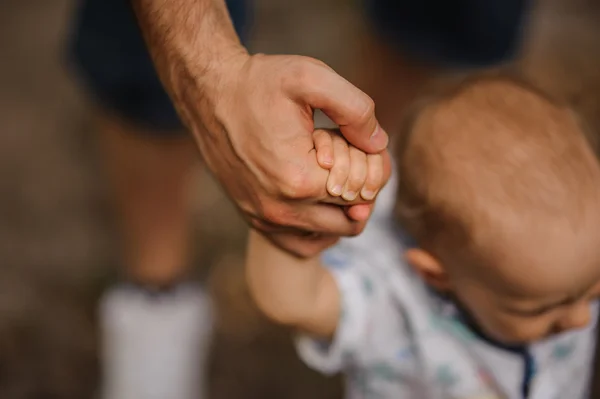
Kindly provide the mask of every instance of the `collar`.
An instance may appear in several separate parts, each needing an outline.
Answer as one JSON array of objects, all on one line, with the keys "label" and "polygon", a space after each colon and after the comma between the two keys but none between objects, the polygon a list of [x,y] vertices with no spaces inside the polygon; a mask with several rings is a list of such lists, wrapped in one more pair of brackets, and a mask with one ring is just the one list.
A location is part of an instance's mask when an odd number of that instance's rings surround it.
[{"label": "collar", "polygon": [[493,338],[486,334],[478,324],[474,316],[454,297],[440,293],[428,286],[428,290],[433,298],[437,303],[438,310],[443,317],[453,319],[459,322],[478,338],[490,345],[502,350],[522,354],[528,350],[527,345],[512,345],[504,343]]}]

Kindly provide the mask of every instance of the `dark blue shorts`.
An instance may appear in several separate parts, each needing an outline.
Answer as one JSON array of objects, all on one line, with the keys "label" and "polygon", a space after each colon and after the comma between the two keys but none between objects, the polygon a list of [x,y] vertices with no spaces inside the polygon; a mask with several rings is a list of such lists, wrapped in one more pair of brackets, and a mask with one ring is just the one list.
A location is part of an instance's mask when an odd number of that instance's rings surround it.
[{"label": "dark blue shorts", "polygon": [[373,29],[405,55],[445,67],[481,67],[490,66],[511,59],[519,47],[522,28],[525,22],[532,0],[366,0],[367,9]]},{"label": "dark blue shorts", "polygon": [[[80,0],[73,33],[70,39],[68,56],[71,65],[90,91],[97,103],[127,120],[144,128],[150,134],[180,134],[182,127],[179,118],[171,103],[156,74],[129,0]],[[250,4],[251,0],[226,0],[229,10],[238,34],[243,41],[246,37],[251,14]]]},{"label": "dark blue shorts", "polygon": [[[518,47],[521,30],[531,0],[363,0],[372,25],[382,38],[407,56],[444,66],[473,67],[490,65],[511,58]],[[69,49],[70,60],[98,102],[131,122],[147,127],[149,132],[163,134],[181,130],[180,121],[156,75],[128,0],[81,0]],[[238,33],[244,42],[251,20],[251,0],[227,0],[228,7]]]}]

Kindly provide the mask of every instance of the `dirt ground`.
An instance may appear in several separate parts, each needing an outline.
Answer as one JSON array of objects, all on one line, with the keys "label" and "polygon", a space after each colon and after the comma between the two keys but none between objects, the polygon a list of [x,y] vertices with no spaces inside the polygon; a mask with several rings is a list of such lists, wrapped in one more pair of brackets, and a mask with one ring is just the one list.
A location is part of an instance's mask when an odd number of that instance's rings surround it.
[{"label": "dirt ground", "polygon": [[[90,118],[90,105],[62,63],[64,39],[67,33],[74,0],[1,0],[0,5],[0,387],[0,399],[85,399],[93,397],[98,379],[95,301],[102,289],[113,277],[118,263],[113,223],[107,202],[105,183],[96,150],[94,133]],[[242,223],[220,191],[211,183],[198,190],[198,269],[213,269],[211,281],[220,314],[211,367],[211,397],[215,399],[328,399],[340,398],[339,380],[321,377],[305,368],[295,356],[287,334],[265,322],[250,304],[240,271],[245,231]],[[253,49],[269,53],[280,52],[312,55],[322,59],[343,72],[351,58],[351,44],[357,36],[359,20],[350,0],[257,0],[258,10],[252,44]]]}]

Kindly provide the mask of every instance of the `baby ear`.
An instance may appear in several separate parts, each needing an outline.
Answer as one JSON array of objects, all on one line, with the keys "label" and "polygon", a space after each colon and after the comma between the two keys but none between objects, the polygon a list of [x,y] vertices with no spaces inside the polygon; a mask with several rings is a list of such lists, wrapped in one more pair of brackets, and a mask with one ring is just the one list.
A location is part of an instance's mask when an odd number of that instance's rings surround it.
[{"label": "baby ear", "polygon": [[442,264],[434,256],[428,252],[418,248],[416,249],[410,249],[405,252],[405,259],[421,277],[429,285],[441,292],[445,292],[450,290],[450,285],[448,275]]}]

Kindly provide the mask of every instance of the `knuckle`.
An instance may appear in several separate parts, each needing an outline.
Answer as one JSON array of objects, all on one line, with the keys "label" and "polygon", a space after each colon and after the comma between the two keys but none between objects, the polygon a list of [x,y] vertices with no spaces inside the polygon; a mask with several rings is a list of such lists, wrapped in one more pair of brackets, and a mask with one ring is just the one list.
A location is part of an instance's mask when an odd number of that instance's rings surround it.
[{"label": "knuckle", "polygon": [[320,151],[322,153],[330,155],[332,155],[333,150],[332,149],[331,145],[328,143],[323,143],[319,146],[318,151]]},{"label": "knuckle", "polygon": [[348,168],[351,161],[349,155],[347,148],[341,147],[343,146],[336,145],[334,148],[334,152],[336,159],[336,163],[338,163],[345,168]]},{"label": "knuckle", "polygon": [[330,69],[330,67],[323,61],[315,58],[309,57],[302,57],[308,64],[312,64],[314,66]]},{"label": "knuckle", "polygon": [[371,191],[377,191],[379,188],[379,182],[375,180],[368,179],[363,186],[367,189]]},{"label": "knuckle", "polygon": [[301,82],[306,74],[305,68],[301,63],[295,62],[291,62],[286,64],[284,69],[285,73],[280,74],[280,83],[283,89],[290,92],[296,92],[300,86]]},{"label": "knuckle", "polygon": [[283,171],[279,180],[279,189],[280,193],[284,198],[291,199],[303,199],[312,196],[313,189],[305,170],[294,168],[289,169],[291,170]]},{"label": "knuckle", "polygon": [[324,130],[320,129],[315,129],[313,133],[313,136],[314,140],[322,140],[325,138],[326,134]]},{"label": "knuckle", "polygon": [[374,114],[375,110],[375,104],[374,100],[370,97],[367,96],[366,98],[366,102],[364,110],[365,117],[370,115]]},{"label": "knuckle", "polygon": [[339,163],[341,164],[336,164],[332,172],[335,178],[340,179],[346,179],[349,173],[349,165],[346,163]]},{"label": "knuckle", "polygon": [[286,66],[286,72],[282,77],[284,86],[296,90],[300,88],[314,85],[317,81],[318,77],[322,74],[324,70],[331,71],[333,70],[326,63],[314,58],[303,56],[290,57],[290,61]]},{"label": "knuckle", "polygon": [[373,99],[365,95],[365,98],[360,106],[360,109],[356,110],[359,111],[356,113],[358,122],[363,122],[368,120],[375,112],[375,103]]},{"label": "knuckle", "polygon": [[367,158],[367,154],[356,147],[352,145],[349,146],[350,155],[353,160],[361,161],[362,162],[366,162]]},{"label": "knuckle", "polygon": [[348,186],[355,188],[359,187],[363,185],[364,185],[365,179],[361,176],[354,176],[348,179]]},{"label": "knuckle", "polygon": [[382,180],[381,179],[383,175],[383,167],[381,163],[375,160],[368,163],[368,167],[367,178],[370,182]]},{"label": "knuckle", "polygon": [[348,143],[343,136],[339,135],[334,135],[332,138],[332,140],[333,144],[341,150],[346,150],[348,147]]},{"label": "knuckle", "polygon": [[369,173],[365,181],[365,185],[371,187],[379,186],[381,184],[381,180],[382,180],[380,175],[372,173]]},{"label": "knuckle", "polygon": [[315,143],[315,147],[320,151],[327,150],[331,150],[332,146],[332,142],[327,135],[323,133],[320,134],[316,132],[313,138]]},{"label": "knuckle", "polygon": [[375,160],[370,163],[369,168],[369,174],[377,178],[380,178],[384,173],[384,169],[383,162],[379,160]]},{"label": "knuckle", "polygon": [[314,69],[316,65],[314,60],[307,58],[302,57],[297,59],[300,62],[295,62],[291,68],[289,76],[291,80],[290,84],[299,85],[305,85],[309,84],[313,81],[314,77]]}]

